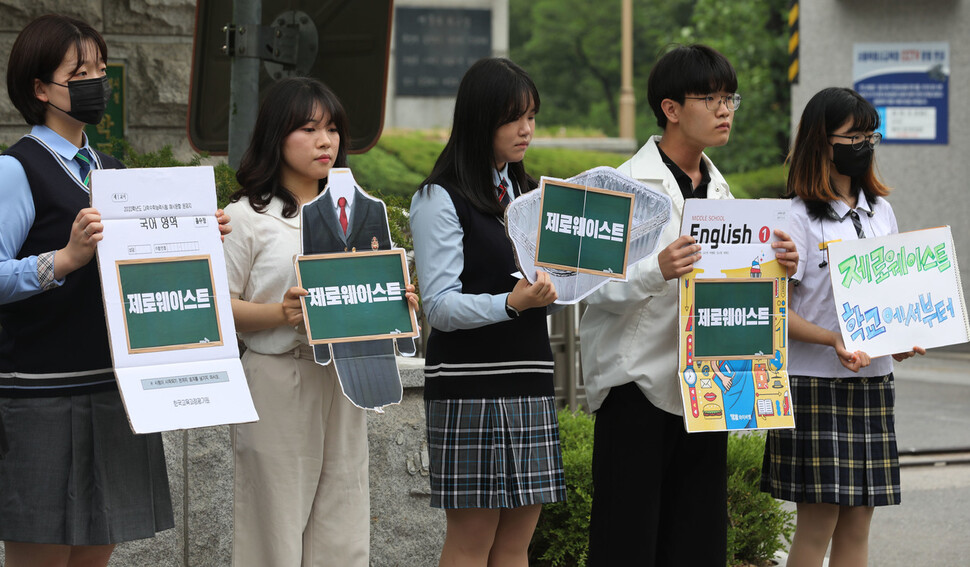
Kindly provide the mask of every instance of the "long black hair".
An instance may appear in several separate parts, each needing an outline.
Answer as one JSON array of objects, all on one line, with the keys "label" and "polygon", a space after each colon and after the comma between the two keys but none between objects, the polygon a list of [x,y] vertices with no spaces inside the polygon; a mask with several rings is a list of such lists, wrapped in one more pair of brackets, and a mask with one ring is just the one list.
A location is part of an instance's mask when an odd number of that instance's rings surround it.
[{"label": "long black hair", "polygon": [[[261,214],[274,197],[279,197],[283,202],[283,215],[291,219],[299,213],[298,199],[281,184],[280,168],[283,161],[282,150],[285,139],[290,133],[315,119],[314,112],[321,109],[325,117],[329,115],[339,134],[340,142],[333,167],[347,167],[347,146],[349,142],[349,122],[342,104],[333,92],[318,80],[306,77],[294,77],[280,80],[269,89],[260,107],[250,144],[243,156],[235,178],[242,187],[230,196],[231,203],[247,196],[253,209]],[[319,183],[319,191],[326,186],[326,178]]]},{"label": "long black hair", "polygon": [[[499,127],[522,117],[532,107],[537,113],[540,106],[538,90],[530,77],[521,67],[505,58],[484,58],[473,64],[462,78],[457,95],[451,134],[430,175],[421,183],[424,189],[430,184],[448,183],[474,207],[483,213],[501,216],[505,212],[496,197],[492,174],[494,167],[494,134]],[[515,178],[523,192],[533,189],[536,181],[527,175],[522,162],[508,163],[510,175]]]}]

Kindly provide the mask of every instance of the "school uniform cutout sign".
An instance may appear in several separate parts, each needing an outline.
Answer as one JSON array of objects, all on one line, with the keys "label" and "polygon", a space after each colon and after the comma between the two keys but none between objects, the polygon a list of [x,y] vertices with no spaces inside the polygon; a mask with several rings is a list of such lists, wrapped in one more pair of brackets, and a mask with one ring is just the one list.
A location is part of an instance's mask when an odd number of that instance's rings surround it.
[{"label": "school uniform cutout sign", "polygon": [[[393,248],[385,204],[361,190],[349,168],[335,168],[330,171],[327,186],[318,197],[301,208],[301,235],[303,254],[296,259],[297,281],[311,294],[303,298],[305,324],[316,363],[323,365],[334,363],[343,393],[355,406],[380,412],[385,405],[401,403],[403,390],[395,355],[395,344],[400,355],[414,356],[416,348],[412,338],[418,334],[416,316],[404,297],[404,288],[409,282],[404,249]],[[348,228],[343,228],[341,215]]]},{"label": "school uniform cutout sign", "polygon": [[239,358],[220,234],[214,214],[217,208],[213,168],[206,166],[92,171],[92,205],[101,212],[105,238],[96,246],[114,369],[133,432],[143,433],[254,421],[258,419]]},{"label": "school uniform cutout sign", "polygon": [[680,277],[679,356],[679,381],[684,407],[685,426],[688,432],[795,427],[787,369],[787,270],[777,262],[771,243],[778,240],[772,233],[775,228],[786,229],[790,200],[723,200],[689,199],[685,202],[681,235],[692,235],[703,250],[692,272]]},{"label": "school uniform cutout sign", "polygon": [[829,265],[835,303],[842,336],[847,348],[852,351],[861,350],[873,357],[909,351],[915,346],[926,348],[962,343],[970,340],[970,332],[956,252],[949,226],[945,226],[873,238],[833,242],[828,245]]},{"label": "school uniform cutout sign", "polygon": [[517,265],[524,276],[533,282],[537,269],[547,272],[556,288],[559,304],[575,304],[609,281],[625,280],[628,267],[655,252],[661,234],[671,218],[671,201],[664,193],[608,167],[596,167],[564,181],[552,178],[542,177],[542,190],[531,191],[516,199],[507,208],[505,214],[506,233],[513,245]]}]

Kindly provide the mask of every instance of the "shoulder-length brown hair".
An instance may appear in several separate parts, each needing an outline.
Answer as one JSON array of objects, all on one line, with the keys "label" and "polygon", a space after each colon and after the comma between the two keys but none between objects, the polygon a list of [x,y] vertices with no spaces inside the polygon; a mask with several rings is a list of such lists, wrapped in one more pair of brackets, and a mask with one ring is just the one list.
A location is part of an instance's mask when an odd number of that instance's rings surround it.
[{"label": "shoulder-length brown hair", "polygon": [[[825,202],[839,199],[830,179],[834,165],[829,157],[829,136],[848,121],[852,121],[852,130],[866,132],[877,130],[880,123],[879,115],[871,103],[849,88],[832,87],[824,89],[813,96],[804,109],[792,149],[788,157],[789,169],[787,187],[790,196],[797,196],[807,202]],[[876,197],[886,196],[891,190],[877,178],[874,158],[865,174],[853,180],[861,189],[870,203],[874,202]]]}]

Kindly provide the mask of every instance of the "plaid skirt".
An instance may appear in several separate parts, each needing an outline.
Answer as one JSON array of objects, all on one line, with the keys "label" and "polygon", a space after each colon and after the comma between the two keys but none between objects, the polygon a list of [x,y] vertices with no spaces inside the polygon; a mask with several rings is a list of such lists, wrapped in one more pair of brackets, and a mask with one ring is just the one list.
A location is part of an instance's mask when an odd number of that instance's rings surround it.
[{"label": "plaid skirt", "polygon": [[827,503],[846,506],[880,506],[900,504],[900,486],[898,456],[894,424],[894,381],[891,373],[881,377],[832,379],[798,376],[791,376],[794,415],[796,428],[792,430],[773,430],[768,433],[762,471],[761,490],[779,499],[802,503]]},{"label": "plaid skirt", "polygon": [[565,501],[566,489],[559,440],[557,413],[553,397],[516,397],[518,398],[426,400],[427,430],[430,460],[431,506],[438,508],[513,508],[527,505]]}]

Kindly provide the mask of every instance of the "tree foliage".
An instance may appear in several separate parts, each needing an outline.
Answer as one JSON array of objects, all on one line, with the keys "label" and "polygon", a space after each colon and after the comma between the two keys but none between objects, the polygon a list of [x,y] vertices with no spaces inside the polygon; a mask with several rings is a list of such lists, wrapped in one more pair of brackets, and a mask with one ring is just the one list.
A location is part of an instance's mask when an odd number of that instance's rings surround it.
[{"label": "tree foliage", "polygon": [[[648,74],[657,57],[673,44],[705,43],[723,52],[737,69],[743,101],[729,145],[711,151],[722,171],[744,171],[782,163],[787,145],[789,126],[789,93],[787,81],[787,0],[634,0],[634,90],[637,101],[636,130],[640,143],[660,132],[645,96]],[[620,29],[621,0],[594,2],[586,0],[510,0],[510,55],[530,73],[538,85],[543,102],[538,121],[543,125],[560,125],[598,128],[606,135],[616,135],[620,81],[621,34]]]}]

